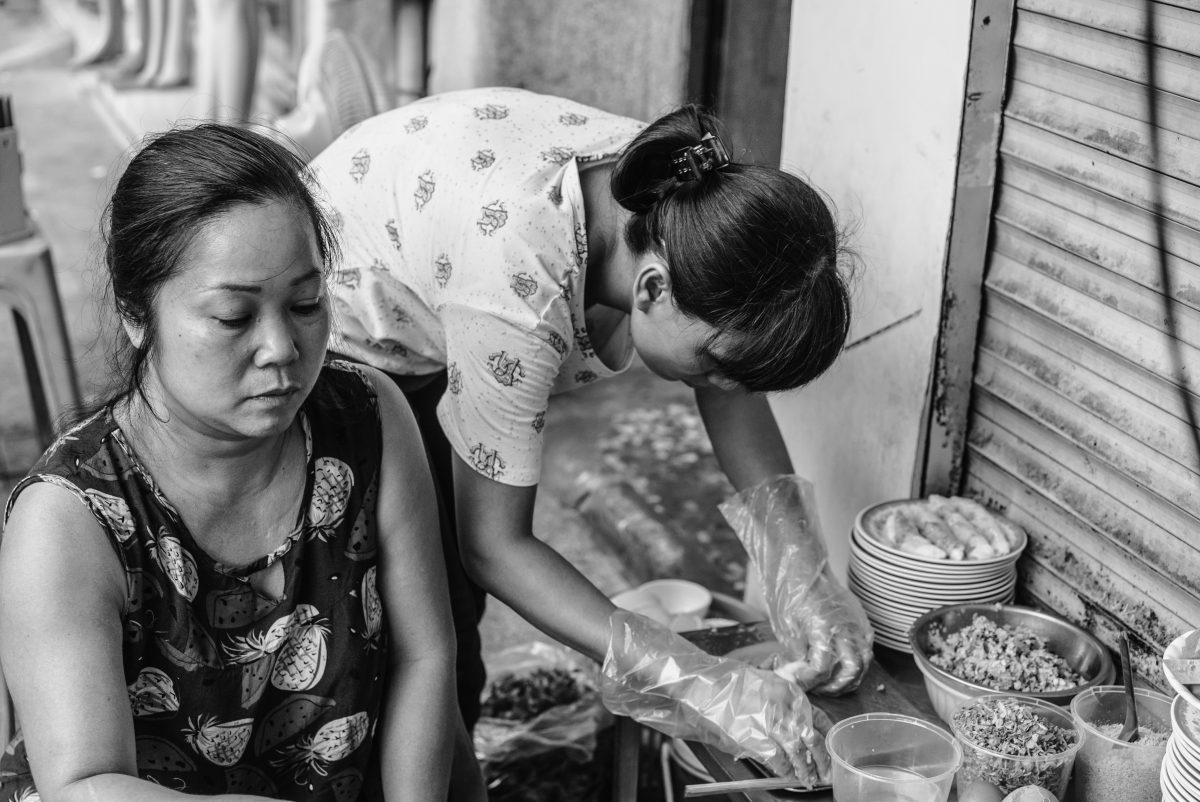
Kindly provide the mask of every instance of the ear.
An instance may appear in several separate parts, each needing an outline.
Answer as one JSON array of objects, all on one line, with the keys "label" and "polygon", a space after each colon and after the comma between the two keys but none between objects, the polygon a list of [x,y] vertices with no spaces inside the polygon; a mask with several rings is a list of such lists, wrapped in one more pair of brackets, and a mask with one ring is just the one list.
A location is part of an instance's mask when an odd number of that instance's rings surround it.
[{"label": "ear", "polygon": [[143,327],[122,316],[121,319],[121,325],[134,348],[140,349],[144,341],[145,332]]},{"label": "ear", "polygon": [[634,287],[634,304],[639,311],[645,313],[656,303],[671,299],[671,280],[669,271],[664,263],[658,260],[650,260],[640,265],[636,275]]}]

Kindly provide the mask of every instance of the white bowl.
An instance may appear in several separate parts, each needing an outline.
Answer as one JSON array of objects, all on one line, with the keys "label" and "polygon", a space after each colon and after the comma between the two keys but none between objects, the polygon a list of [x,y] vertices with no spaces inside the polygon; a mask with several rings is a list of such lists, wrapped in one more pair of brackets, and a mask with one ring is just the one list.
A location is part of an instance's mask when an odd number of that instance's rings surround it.
[{"label": "white bowl", "polygon": [[705,618],[712,602],[712,594],[700,584],[683,579],[660,579],[643,583],[637,589],[653,596],[662,607],[673,616],[694,616],[700,619]]},{"label": "white bowl", "polygon": [[619,608],[642,615],[664,625],[669,625],[673,615],[659,602],[657,597],[641,588],[637,587],[616,594],[609,599]]}]

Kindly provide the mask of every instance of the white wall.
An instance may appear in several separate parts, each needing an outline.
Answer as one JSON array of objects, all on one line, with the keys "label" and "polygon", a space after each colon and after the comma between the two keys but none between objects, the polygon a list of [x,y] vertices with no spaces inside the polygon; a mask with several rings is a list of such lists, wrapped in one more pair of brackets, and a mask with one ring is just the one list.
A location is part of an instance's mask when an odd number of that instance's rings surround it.
[{"label": "white wall", "polygon": [[940,311],[942,280],[950,223],[972,11],[967,0],[804,0],[793,4],[782,165],[805,175],[831,196],[843,221],[858,225],[852,243],[861,259],[851,343],[870,338],[848,350],[827,374],[808,387],[773,398],[773,405],[798,472],[815,482],[831,562],[843,576],[848,558],[848,537],[856,512],[873,503],[911,495],[919,470],[920,444]]}]

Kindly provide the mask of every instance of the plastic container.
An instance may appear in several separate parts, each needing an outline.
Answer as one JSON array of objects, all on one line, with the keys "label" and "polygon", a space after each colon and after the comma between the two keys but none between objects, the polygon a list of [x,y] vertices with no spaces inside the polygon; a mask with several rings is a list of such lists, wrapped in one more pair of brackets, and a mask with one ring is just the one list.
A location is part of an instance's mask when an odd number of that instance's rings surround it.
[{"label": "plastic container", "polygon": [[943,729],[923,720],[898,714],[877,712],[858,715],[840,721],[828,731],[826,745],[832,760],[831,780],[834,799],[838,802],[872,802],[879,799],[900,802],[943,802],[947,800],[963,755],[961,747],[954,737]]},{"label": "plastic container", "polygon": [[994,700],[1013,700],[1026,710],[1033,712],[1042,722],[1054,725],[1070,732],[1074,742],[1064,751],[1049,755],[1021,756],[1002,754],[973,741],[964,731],[957,714],[951,720],[951,728],[962,746],[963,758],[957,777],[957,787],[961,795],[963,789],[975,782],[981,781],[995,785],[1003,796],[1023,786],[1034,785],[1047,789],[1059,800],[1063,799],[1071,777],[1074,761],[1082,743],[1082,737],[1069,711],[1047,701],[1017,694],[987,694],[971,700],[960,709],[959,713],[974,707],[990,705]]},{"label": "plastic container", "polygon": [[1076,696],[1070,707],[1077,727],[1083,735],[1083,744],[1077,756],[1074,772],[1076,797],[1091,802],[1147,802],[1160,800],[1159,774],[1167,751],[1167,742],[1171,732],[1171,697],[1148,689],[1135,688],[1135,702],[1139,724],[1139,740],[1131,743],[1116,739],[1125,718],[1125,695],[1123,686],[1110,685],[1092,688]]}]

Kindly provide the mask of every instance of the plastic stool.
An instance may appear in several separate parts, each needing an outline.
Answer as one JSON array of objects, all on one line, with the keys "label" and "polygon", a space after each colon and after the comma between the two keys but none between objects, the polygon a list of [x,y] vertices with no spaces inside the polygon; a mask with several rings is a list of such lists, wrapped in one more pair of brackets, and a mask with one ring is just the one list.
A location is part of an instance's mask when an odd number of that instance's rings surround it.
[{"label": "plastic stool", "polygon": [[64,412],[80,403],[80,395],[48,244],[36,233],[29,237],[0,245],[0,303],[11,307],[31,398],[35,430],[44,447],[53,440],[55,419]]}]

